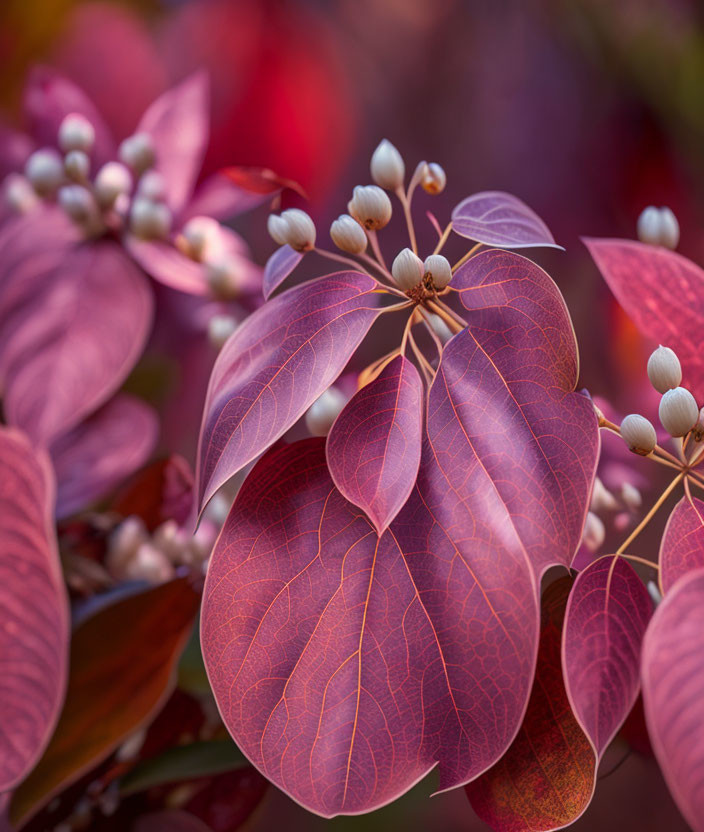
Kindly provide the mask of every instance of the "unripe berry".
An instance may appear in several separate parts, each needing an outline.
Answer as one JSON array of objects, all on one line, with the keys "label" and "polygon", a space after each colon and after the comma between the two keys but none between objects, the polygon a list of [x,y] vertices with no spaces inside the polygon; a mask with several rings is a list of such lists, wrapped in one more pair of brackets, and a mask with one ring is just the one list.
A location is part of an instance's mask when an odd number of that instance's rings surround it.
[{"label": "unripe berry", "polygon": [[392,215],[391,201],[385,191],[375,185],[355,186],[353,193],[353,198],[348,204],[349,213],[356,219],[368,230],[378,230],[387,225]]},{"label": "unripe berry", "polygon": [[638,220],[637,229],[639,241],[653,245],[659,245],[674,250],[678,245],[680,233],[679,224],[673,212],[667,207],[658,208],[649,205],[641,214]]},{"label": "unripe berry", "polygon": [[159,202],[164,200],[166,195],[166,184],[163,176],[156,171],[152,170],[146,172],[140,177],[137,188],[137,195],[153,202]]},{"label": "unripe berry", "polygon": [[432,254],[425,259],[424,266],[425,274],[430,275],[433,285],[438,289],[443,289],[450,283],[452,276],[452,271],[449,261],[443,256],[439,254]]},{"label": "unripe berry", "polygon": [[336,246],[343,251],[353,254],[359,254],[365,251],[367,246],[367,237],[363,229],[360,225],[353,217],[348,214],[342,214],[332,224],[330,230],[330,236]]},{"label": "unripe berry", "polygon": [[202,261],[207,254],[215,254],[212,250],[217,244],[220,234],[220,225],[216,219],[204,216],[197,216],[190,219],[184,226],[181,233],[185,247],[185,253],[194,260]]},{"label": "unripe berry", "polygon": [[640,491],[632,484],[628,482],[624,482],[621,487],[621,497],[626,506],[632,511],[636,511],[642,504],[642,497]]},{"label": "unripe berry", "polygon": [[220,314],[212,316],[208,323],[208,337],[211,345],[217,349],[220,349],[234,332],[238,325],[237,319],[229,315]]},{"label": "unripe berry", "polygon": [[336,387],[330,387],[312,404],[306,413],[305,418],[306,425],[310,433],[315,436],[326,436],[335,420],[346,404],[346,398]]},{"label": "unripe berry", "polygon": [[137,133],[125,139],[120,145],[118,152],[118,156],[120,160],[134,171],[140,174],[149,168],[154,164],[156,155],[152,139],[147,133]]},{"label": "unripe berry", "polygon": [[64,170],[68,178],[73,181],[81,183],[86,181],[90,172],[90,158],[86,153],[80,150],[73,150],[68,153],[64,160]]},{"label": "unripe berry", "polygon": [[587,515],[583,535],[583,543],[590,551],[595,552],[602,546],[605,538],[605,529],[603,521],[597,515],[590,511]]},{"label": "unripe berry", "polygon": [[56,151],[50,148],[35,151],[28,159],[25,166],[25,175],[39,196],[47,196],[53,194],[63,182],[64,175],[62,158]]},{"label": "unripe berry", "polygon": [[288,240],[288,223],[280,215],[270,214],[267,220],[267,230],[274,241],[279,245],[286,245]]},{"label": "unripe berry", "polygon": [[372,178],[375,183],[386,190],[395,190],[403,185],[405,173],[405,166],[402,156],[394,145],[385,138],[376,148],[371,158],[370,169]]},{"label": "unripe berry", "polygon": [[421,185],[426,192],[431,194],[436,195],[442,192],[446,185],[446,175],[444,170],[438,163],[429,163],[424,170],[421,180]]},{"label": "unripe berry", "polygon": [[423,262],[409,248],[405,248],[396,256],[392,264],[392,275],[395,282],[399,288],[406,292],[414,288],[422,281],[424,272]]},{"label": "unripe berry", "polygon": [[682,371],[678,357],[672,349],[661,345],[650,355],[647,365],[647,372],[652,385],[659,393],[664,394],[669,390],[679,386],[682,380]]},{"label": "unripe berry", "polygon": [[18,214],[23,214],[27,213],[37,206],[39,202],[36,192],[27,179],[23,175],[16,173],[10,173],[2,183],[2,187],[4,200],[8,207],[14,212]]},{"label": "unripe berry", "polygon": [[222,300],[234,300],[240,295],[240,263],[231,256],[223,255],[211,261],[206,264],[206,278],[210,291],[215,298]]},{"label": "unripe berry", "polygon": [[611,511],[618,508],[618,502],[614,496],[604,485],[600,477],[595,477],[590,504],[590,509],[597,513],[603,511]]},{"label": "unripe berry", "polygon": [[638,414],[630,414],[625,417],[621,423],[621,435],[632,451],[641,455],[647,455],[652,452],[657,442],[657,438],[655,430],[651,422],[644,417]]},{"label": "unripe berry", "polygon": [[80,185],[74,185],[63,186],[58,193],[58,202],[67,215],[77,223],[84,223],[91,219],[96,218],[98,213],[98,209],[92,194],[88,189]]},{"label": "unripe berry", "polygon": [[684,387],[677,387],[666,392],[662,397],[659,408],[659,418],[664,428],[674,437],[683,437],[695,426],[699,416],[699,408],[691,392]]},{"label": "unripe berry", "polygon": [[139,197],[132,201],[130,212],[130,228],[135,235],[143,239],[164,239],[168,237],[171,228],[172,216],[168,207],[162,203],[156,203]]},{"label": "unripe berry", "polygon": [[301,252],[310,250],[315,246],[316,232],[315,224],[309,215],[304,211],[300,209],[288,209],[281,214],[281,218],[285,221],[287,226],[286,239],[287,243],[295,250]]},{"label": "unripe berry", "polygon": [[121,163],[112,161],[107,163],[98,171],[94,183],[95,196],[99,204],[104,208],[110,208],[119,196],[130,193],[132,186],[132,177],[129,170]]},{"label": "unripe berry", "polygon": [[58,143],[60,148],[66,153],[73,151],[82,151],[88,153],[92,150],[95,139],[95,129],[89,120],[80,114],[74,113],[66,116],[61,123],[58,134]]}]

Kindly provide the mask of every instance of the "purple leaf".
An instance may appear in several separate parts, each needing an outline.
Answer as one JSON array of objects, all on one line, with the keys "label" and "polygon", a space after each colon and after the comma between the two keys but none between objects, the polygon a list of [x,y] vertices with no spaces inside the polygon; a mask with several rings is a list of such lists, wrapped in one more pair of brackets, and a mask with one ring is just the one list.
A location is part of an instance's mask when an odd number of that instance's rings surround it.
[{"label": "purple leaf", "polygon": [[468,313],[469,326],[447,344],[429,400],[429,427],[435,424],[450,457],[456,454],[458,466],[478,461],[499,503],[492,511],[519,534],[539,575],[555,562],[569,566],[579,544],[591,491],[599,445],[597,421],[589,398],[574,391],[578,370],[577,350],[570,318],[557,287],[543,270],[522,256],[508,252],[490,251],[475,256],[456,272],[453,282]]},{"label": "purple leaf", "polygon": [[37,761],[53,730],[63,699],[67,676],[69,629],[68,602],[62,576],[53,524],[54,481],[49,461],[43,452],[35,452],[26,438],[14,429],[0,428],[0,622],[0,676],[0,791],[11,789],[21,781]]},{"label": "purple leaf", "polygon": [[118,246],[108,241],[81,246],[68,250],[59,265],[47,272],[45,287],[4,321],[0,360],[5,380],[5,412],[9,422],[22,428],[33,440],[47,444],[72,428],[109,398],[123,381],[141,354],[151,325],[153,298],[145,278]]},{"label": "purple leaf", "polygon": [[273,293],[291,273],[302,259],[303,254],[294,250],[289,245],[284,245],[275,251],[268,259],[264,269],[263,286],[263,293],[266,300]]},{"label": "purple leaf", "polygon": [[660,579],[663,593],[667,593],[681,576],[694,570],[704,567],[704,502],[696,498],[692,498],[691,502],[684,496],[674,508],[669,518],[662,538],[659,557],[660,571]]},{"label": "purple leaf", "polygon": [[156,170],[162,174],[166,184],[167,200],[172,211],[177,214],[185,207],[192,194],[200,170],[207,145],[209,130],[209,87],[207,77],[204,72],[198,72],[165,93],[152,103],[141,119],[136,132],[143,132],[151,135],[156,151]]},{"label": "purple leaf", "polygon": [[224,172],[220,172],[210,176],[197,188],[193,198],[189,203],[185,212],[184,219],[199,215],[203,215],[223,220],[231,219],[243,213],[272,200],[277,193],[281,190],[282,186],[273,186],[263,192],[249,189],[240,185]]},{"label": "purple leaf", "polygon": [[283,435],[338,376],[370,328],[378,313],[375,279],[361,273],[343,272],[306,283],[285,292],[256,311],[236,330],[220,353],[213,369],[206,400],[199,444],[198,479],[198,497],[201,508],[221,485]]},{"label": "purple leaf", "polygon": [[643,582],[624,558],[609,555],[595,561],[578,575],[569,600],[565,620],[563,640],[563,667],[567,692],[575,715],[598,755],[602,755],[632,708],[639,692],[639,667],[641,643],[652,612],[652,603]]},{"label": "purple leaf", "polygon": [[59,518],[65,517],[106,496],[110,491],[144,464],[152,453],[158,437],[158,419],[153,409],[139,399],[126,394],[119,394],[102,408],[70,432],[57,440],[51,451],[57,482],[57,496],[56,513]]},{"label": "purple leaf", "polygon": [[48,67],[37,67],[30,74],[24,96],[24,111],[32,133],[40,146],[57,147],[59,127],[65,116],[74,113],[82,115],[90,121],[95,130],[95,142],[92,154],[95,168],[115,157],[115,145],[109,129],[98,110],[82,90],[66,78]]},{"label": "purple leaf", "polygon": [[645,712],[652,745],[673,798],[694,832],[704,832],[704,672],[704,570],[699,569],[684,576],[677,582],[656,610],[644,640],[642,658],[642,677]]},{"label": "purple leaf", "polygon": [[379,375],[355,394],[334,423],[327,440],[327,458],[331,476],[337,487],[348,500],[363,509],[380,533],[389,525],[407,500],[414,486],[421,458],[424,394],[422,381],[415,367],[408,359],[399,355],[386,365]]},{"label": "purple leaf", "polygon": [[497,760],[514,737],[524,712],[535,663],[538,617],[535,577],[518,539],[470,511],[470,488],[453,477],[451,486],[433,459],[421,469],[418,488],[389,531],[379,538],[368,520],[335,489],[326,467],[323,440],[315,439],[273,449],[257,465],[241,489],[211,559],[202,611],[202,641],[208,673],[225,723],[242,750],[265,776],[308,808],[327,817],[373,810],[403,793],[439,762],[442,789],[466,782]]},{"label": "purple leaf", "polygon": [[452,213],[452,227],[457,234],[486,245],[504,248],[523,248],[543,246],[561,249],[556,243],[546,224],[521,200],[510,194],[498,191],[476,193],[457,205]]},{"label": "purple leaf", "polygon": [[675,350],[682,364],[684,385],[693,392],[698,401],[704,397],[704,361],[699,334],[704,327],[704,270],[679,254],[662,248],[627,240],[609,239],[585,239],[584,241],[601,273],[620,304],[644,335]]},{"label": "purple leaf", "polygon": [[143,269],[158,282],[175,290],[198,296],[207,296],[209,292],[203,264],[183,255],[173,244],[166,242],[145,240],[129,235],[125,240],[126,249]]}]

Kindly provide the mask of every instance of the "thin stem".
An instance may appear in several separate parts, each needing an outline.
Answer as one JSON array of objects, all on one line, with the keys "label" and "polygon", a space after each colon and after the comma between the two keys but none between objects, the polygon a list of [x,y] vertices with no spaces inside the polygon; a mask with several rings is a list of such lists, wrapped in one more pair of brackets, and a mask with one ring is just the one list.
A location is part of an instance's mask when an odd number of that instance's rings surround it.
[{"label": "thin stem", "polygon": [[371,257],[366,253],[366,252],[362,252],[357,256],[366,263],[380,273],[390,282],[392,281],[391,274],[387,271],[385,267]]},{"label": "thin stem", "polygon": [[423,320],[425,326],[435,344],[439,358],[442,356],[443,348],[442,342],[426,317],[430,313],[422,307],[419,307]]},{"label": "thin stem", "polygon": [[[312,250],[320,256],[345,264],[358,270],[362,265],[356,261],[339,254],[316,247]],[[369,273],[365,268],[365,272]]]},{"label": "thin stem", "polygon": [[453,273],[476,253],[482,245],[482,243],[477,243],[468,251],[465,254],[459,261],[456,262],[452,268]]},{"label": "thin stem", "polygon": [[434,379],[435,371],[425,357],[417,345],[412,333],[409,329],[408,340],[413,352],[416,357],[427,384],[429,386],[431,385]]},{"label": "thin stem", "polygon": [[409,335],[413,322],[415,315],[415,310],[409,316],[404,329],[400,350],[401,355],[405,354],[406,346]]},{"label": "thin stem", "polygon": [[426,211],[426,215],[437,234],[439,239],[443,237],[443,232],[435,215],[430,211]]},{"label": "thin stem", "polygon": [[682,480],[686,475],[686,471],[681,471],[668,486],[648,512],[640,523],[616,551],[617,556],[622,554],[648,524],[653,517],[674,489]]},{"label": "thin stem", "polygon": [[408,299],[406,302],[392,305],[381,309],[378,314],[383,314],[391,312],[399,311],[407,308],[414,303]]},{"label": "thin stem", "polygon": [[651,568],[657,571],[661,570],[659,564],[637,556],[621,552],[618,556],[632,561],[642,564]]},{"label": "thin stem", "polygon": [[374,361],[361,371],[358,377],[358,387],[360,389],[370,382],[383,368],[391,360],[401,353],[401,348],[396,348],[380,358]]},{"label": "thin stem", "polygon": [[[654,454],[658,454],[663,459],[669,460],[678,470],[682,469],[681,461],[675,456],[667,451],[659,445],[656,445],[653,451],[647,456],[652,459]],[[619,426],[607,419],[601,414],[599,417],[599,427],[607,429],[619,436],[621,436],[621,431]]]},{"label": "thin stem", "polygon": [[425,303],[427,307],[436,313],[456,332],[462,331],[467,325],[457,314],[438,299],[434,301],[427,299]]},{"label": "thin stem", "polygon": [[452,223],[448,223],[437,244],[432,254],[437,254],[441,251],[450,235],[452,228]]},{"label": "thin stem", "polygon": [[373,252],[379,264],[383,267],[384,271],[388,273],[388,269],[385,262],[383,255],[380,249],[377,235],[375,230],[368,230],[367,235]]},{"label": "thin stem", "polygon": [[407,197],[402,185],[397,188],[395,192],[402,205],[408,230],[409,238],[413,252],[417,255],[418,254],[418,250],[414,226],[410,208],[410,201]]}]

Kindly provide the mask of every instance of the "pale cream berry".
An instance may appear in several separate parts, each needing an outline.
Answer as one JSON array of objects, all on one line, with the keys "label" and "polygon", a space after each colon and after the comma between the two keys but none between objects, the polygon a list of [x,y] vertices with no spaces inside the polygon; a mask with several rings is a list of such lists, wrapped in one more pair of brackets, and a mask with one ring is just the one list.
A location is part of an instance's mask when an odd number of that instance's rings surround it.
[{"label": "pale cream berry", "polygon": [[61,123],[58,134],[58,144],[64,153],[68,153],[72,151],[81,151],[88,153],[92,150],[95,140],[95,129],[89,120],[81,114],[75,113],[66,116]]},{"label": "pale cream berry", "polygon": [[229,338],[234,332],[239,324],[233,316],[222,314],[212,316],[208,323],[208,338],[212,346],[216,349],[221,349]]},{"label": "pale cream berry", "polygon": [[426,192],[431,194],[436,195],[442,192],[446,185],[446,175],[444,170],[438,163],[430,163],[426,165],[421,178],[421,185]]},{"label": "pale cream berry", "polygon": [[663,396],[659,406],[659,418],[664,428],[674,437],[683,437],[695,426],[699,417],[699,408],[691,392],[682,386],[667,391]]},{"label": "pale cream berry", "polygon": [[622,437],[632,451],[645,456],[652,452],[657,442],[657,438],[655,429],[650,421],[641,415],[637,414],[629,414],[622,420],[620,428]]},{"label": "pale cream berry", "polygon": [[395,282],[399,288],[406,292],[418,286],[422,281],[424,273],[424,266],[423,261],[408,248],[404,248],[395,258],[392,264],[392,275]]},{"label": "pale cream berry", "polygon": [[612,511],[618,508],[618,502],[615,497],[605,486],[600,478],[596,477],[594,481],[590,506],[591,510],[597,513],[604,511]]},{"label": "pale cream berry", "polygon": [[431,278],[432,282],[436,289],[443,289],[449,284],[452,278],[452,272],[450,263],[443,255],[437,254],[432,254],[425,259],[424,266],[425,274]]},{"label": "pale cream berry", "polygon": [[340,390],[333,386],[327,389],[309,408],[305,415],[305,423],[310,433],[315,436],[326,436],[337,417],[345,406],[347,400]]},{"label": "pale cream berry", "polygon": [[87,181],[90,170],[90,158],[84,151],[78,150],[72,150],[65,156],[64,163],[64,170],[68,178],[75,182],[81,183]]},{"label": "pale cream berry", "polygon": [[680,362],[676,354],[672,349],[660,345],[650,356],[647,365],[647,373],[652,385],[659,393],[664,394],[669,390],[679,386],[682,380],[682,372]]},{"label": "pale cream berry", "polygon": [[308,251],[315,247],[316,233],[315,224],[309,215],[303,210],[294,208],[284,211],[281,215],[281,219],[285,221],[287,226],[286,235],[286,241],[293,249],[300,252]]},{"label": "pale cream berry", "polygon": [[444,320],[438,315],[434,313],[426,312],[424,315],[424,319],[443,344],[446,344],[454,335]]},{"label": "pale cream berry", "polygon": [[348,204],[349,213],[368,230],[377,230],[386,226],[392,217],[392,207],[390,199],[383,189],[375,185],[367,186],[358,186],[354,188],[352,200]]},{"label": "pale cream berry", "polygon": [[187,221],[181,232],[181,248],[188,256],[197,261],[202,261],[206,256],[218,253],[220,238],[220,223],[213,218],[204,216],[195,216]]},{"label": "pale cream berry", "polygon": [[640,241],[652,245],[659,245],[671,249],[675,249],[679,242],[680,233],[679,224],[672,210],[667,207],[658,208],[654,206],[648,206],[639,217],[637,225],[637,233]]},{"label": "pale cream berry", "polygon": [[267,221],[267,229],[271,237],[277,244],[282,246],[287,244],[288,240],[288,223],[280,215],[270,214]]},{"label": "pale cream berry", "polygon": [[120,160],[134,171],[140,174],[154,165],[156,158],[156,154],[153,142],[148,133],[138,133],[130,136],[121,143],[117,153]]},{"label": "pale cream berry", "polygon": [[28,159],[25,165],[25,176],[39,196],[49,196],[55,193],[64,180],[63,160],[56,150],[46,148],[34,152]]},{"label": "pale cream berry", "polygon": [[621,487],[620,495],[623,502],[631,511],[636,511],[642,504],[642,496],[638,488],[635,487],[632,483],[624,482]]},{"label": "pale cream berry", "polygon": [[163,176],[159,172],[152,170],[148,170],[140,177],[137,188],[137,195],[154,202],[159,202],[165,200],[166,196],[166,183]]},{"label": "pale cream berry", "polygon": [[597,515],[590,511],[588,512],[583,533],[583,543],[590,551],[595,552],[603,545],[606,533],[604,523]]},{"label": "pale cream berry", "polygon": [[383,139],[374,152],[371,159],[370,170],[373,181],[382,188],[393,191],[403,186],[405,174],[405,166],[402,156],[395,146],[388,139]]},{"label": "pale cream berry", "polygon": [[95,178],[94,185],[95,196],[100,206],[104,208],[110,208],[119,196],[130,193],[132,186],[132,175],[126,166],[118,162],[113,161],[105,164],[98,172]]},{"label": "pale cream berry", "polygon": [[366,250],[368,239],[363,229],[357,221],[353,217],[348,214],[341,214],[332,224],[330,230],[330,236],[334,243],[340,250],[353,254],[358,254],[362,253]]},{"label": "pale cream berry", "polygon": [[172,578],[174,574],[174,567],[167,555],[150,542],[140,544],[135,554],[125,565],[124,577],[133,580],[142,580],[154,584],[162,583]]},{"label": "pale cream berry", "polygon": [[26,177],[18,173],[10,173],[3,182],[2,186],[4,202],[14,213],[21,214],[25,214],[32,210],[39,205],[39,200],[36,192]]},{"label": "pale cream berry", "polygon": [[78,223],[84,223],[97,217],[98,211],[93,195],[88,189],[80,185],[75,184],[62,187],[58,193],[58,202],[61,207],[69,217]]},{"label": "pale cream berry", "polygon": [[172,223],[172,214],[168,207],[162,203],[153,202],[143,198],[139,197],[133,200],[130,210],[130,228],[136,236],[146,240],[163,240],[168,238]]},{"label": "pale cream berry", "polygon": [[241,267],[239,261],[230,255],[223,254],[206,263],[206,281],[211,292],[214,297],[221,300],[233,300],[240,296],[241,274]]}]

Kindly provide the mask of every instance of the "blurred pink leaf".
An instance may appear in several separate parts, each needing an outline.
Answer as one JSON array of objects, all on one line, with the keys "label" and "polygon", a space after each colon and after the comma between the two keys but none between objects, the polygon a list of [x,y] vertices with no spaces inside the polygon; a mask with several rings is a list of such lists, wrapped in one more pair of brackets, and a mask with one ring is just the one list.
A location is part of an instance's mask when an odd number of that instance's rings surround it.
[{"label": "blurred pink leaf", "polygon": [[0,427],[0,623],[0,773],[0,791],[11,789],[22,780],[38,760],[55,726],[64,696],[68,666],[69,614],[53,523],[54,482],[49,461],[44,452],[35,452],[26,438],[16,430]]},{"label": "blurred pink leaf", "polygon": [[256,168],[230,167],[207,178],[197,189],[193,198],[187,207],[185,217],[197,215],[205,215],[220,219],[230,219],[270,201],[283,190],[287,188],[305,196],[299,186],[290,180],[279,178],[272,171]]},{"label": "blurred pink leaf", "polygon": [[57,482],[56,516],[63,518],[99,500],[144,464],[152,453],[158,437],[159,423],[155,411],[144,402],[127,394],[118,394],[97,412],[53,444],[51,451]]},{"label": "blurred pink leaf", "polygon": [[575,714],[597,754],[601,756],[630,712],[639,692],[639,668],[641,643],[652,612],[652,602],[642,581],[624,557],[608,556],[597,559],[578,575],[567,606],[563,639],[563,667],[567,692]]},{"label": "blurred pink leaf", "polygon": [[378,313],[378,295],[374,292],[377,282],[366,274],[342,272],[305,283],[286,291],[253,313],[232,335],[220,353],[213,369],[206,400],[199,444],[197,492],[201,508],[222,484],[277,440],[335,380],[367,333]]},{"label": "blurred pink leaf", "polygon": [[456,206],[452,213],[452,228],[457,234],[486,245],[505,248],[524,248],[541,246],[559,248],[545,223],[521,200],[510,194],[498,191],[489,191],[475,194],[465,199]]},{"label": "blurred pink leaf", "polygon": [[177,215],[185,207],[192,194],[201,168],[207,145],[209,132],[209,86],[207,77],[204,72],[197,72],[175,87],[166,92],[153,102],[144,114],[135,132],[150,134],[156,150],[156,169],[165,177],[167,200],[172,211]]},{"label": "blurred pink leaf", "polygon": [[160,811],[147,814],[139,818],[132,827],[132,832],[210,832],[210,828],[203,822],[192,814],[181,810],[170,809]]},{"label": "blurred pink leaf", "polygon": [[380,534],[389,525],[407,500],[415,484],[421,457],[424,393],[422,381],[414,365],[400,354],[385,366],[382,372],[354,395],[336,420],[328,436],[326,452],[331,476],[343,496],[364,510]]},{"label": "blurred pink leaf", "polygon": [[140,516],[151,532],[167,520],[175,520],[179,526],[185,525],[191,514],[193,502],[193,474],[187,461],[181,456],[173,455],[167,458],[153,463],[137,474],[119,495],[112,508],[123,516],[136,515]]},{"label": "blurred pink leaf", "polygon": [[704,831],[704,694],[704,570],[698,569],[680,578],[656,610],[643,642],[642,665],[643,694],[646,717],[652,745],[671,793],[682,813],[695,832]]},{"label": "blurred pink leaf", "polygon": [[183,254],[170,242],[143,240],[129,234],[125,240],[126,249],[143,269],[158,282],[171,288],[192,295],[207,296],[209,292],[203,264],[192,259]]},{"label": "blurred pink leaf", "polygon": [[0,360],[5,377],[5,407],[8,421],[26,431],[34,441],[48,444],[73,427],[108,399],[124,380],[141,354],[151,326],[153,298],[147,281],[120,248],[110,241],[70,248],[56,267],[48,270],[43,288],[30,303],[25,303],[5,321]]},{"label": "blurred pink leaf", "polygon": [[704,567],[704,502],[696,498],[688,499],[684,496],[674,508],[669,518],[662,538],[659,558],[660,570],[660,579],[663,593],[667,593],[681,576],[691,571]]},{"label": "blurred pink leaf", "polygon": [[263,292],[265,299],[268,299],[273,292],[283,283],[301,261],[303,254],[294,250],[289,245],[284,245],[276,250],[269,258],[265,266],[263,280]]},{"label": "blurred pink leaf", "polygon": [[704,356],[699,335],[704,329],[704,271],[697,265],[675,252],[629,240],[584,238],[584,242],[602,275],[620,304],[636,325],[642,334],[665,346],[672,348],[678,354],[683,370],[683,384],[690,389],[698,400],[704,399]]}]

